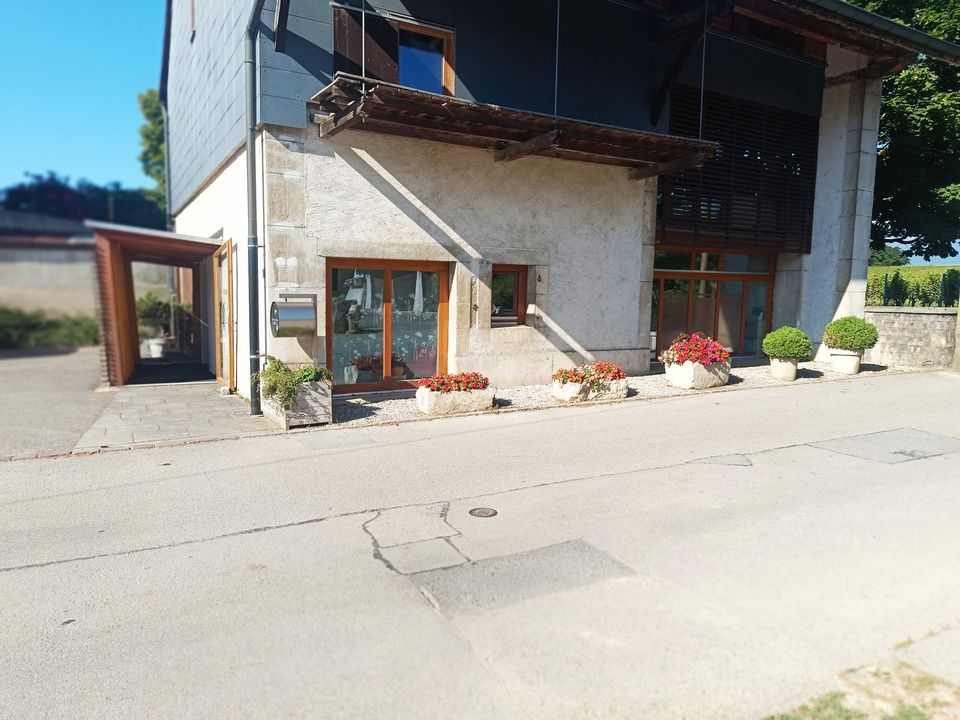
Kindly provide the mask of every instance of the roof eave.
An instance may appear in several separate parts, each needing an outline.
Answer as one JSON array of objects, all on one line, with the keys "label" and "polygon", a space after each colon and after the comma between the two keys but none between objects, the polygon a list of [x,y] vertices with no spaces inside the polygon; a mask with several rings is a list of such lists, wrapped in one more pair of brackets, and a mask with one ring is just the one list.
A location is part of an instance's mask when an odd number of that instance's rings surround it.
[{"label": "roof eave", "polygon": [[946,41],[882,16],[840,0],[775,0],[780,4],[792,7],[798,10],[830,19],[840,16],[880,39],[913,53],[925,55],[955,65],[960,65],[960,45]]}]

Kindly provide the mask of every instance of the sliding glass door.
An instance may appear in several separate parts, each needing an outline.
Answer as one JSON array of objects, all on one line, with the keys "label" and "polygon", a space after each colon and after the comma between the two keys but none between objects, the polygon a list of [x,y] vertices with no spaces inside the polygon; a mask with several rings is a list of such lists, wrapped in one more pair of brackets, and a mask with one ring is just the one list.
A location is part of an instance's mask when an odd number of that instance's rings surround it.
[{"label": "sliding glass door", "polygon": [[328,314],[327,347],[328,365],[334,373],[335,391],[363,391],[415,385],[417,380],[446,370],[446,333],[448,274],[446,265],[439,263],[364,261],[328,261]]}]

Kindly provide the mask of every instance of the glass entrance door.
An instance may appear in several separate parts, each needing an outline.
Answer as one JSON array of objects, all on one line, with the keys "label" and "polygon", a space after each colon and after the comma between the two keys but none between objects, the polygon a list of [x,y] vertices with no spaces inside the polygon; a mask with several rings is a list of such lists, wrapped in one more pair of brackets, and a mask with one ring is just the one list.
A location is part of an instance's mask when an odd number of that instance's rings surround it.
[{"label": "glass entrance door", "polygon": [[715,338],[734,355],[758,355],[764,334],[769,330],[773,281],[773,259],[768,255],[723,254],[718,252],[657,250],[655,264],[651,326],[651,345],[659,356],[680,333],[702,332]]},{"label": "glass entrance door", "polygon": [[334,374],[335,390],[350,392],[416,385],[415,380],[445,371],[445,333],[447,302],[447,268],[441,264],[392,263],[357,261],[353,266],[333,266],[328,272],[328,364]]}]

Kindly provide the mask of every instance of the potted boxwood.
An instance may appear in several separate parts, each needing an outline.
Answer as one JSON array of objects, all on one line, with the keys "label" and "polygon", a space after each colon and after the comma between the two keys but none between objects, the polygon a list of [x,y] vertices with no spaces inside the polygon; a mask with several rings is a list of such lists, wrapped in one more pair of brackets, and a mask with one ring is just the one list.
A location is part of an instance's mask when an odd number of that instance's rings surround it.
[{"label": "potted boxwood", "polygon": [[258,375],[264,415],[284,429],[332,422],[332,373],[328,368],[314,364],[306,364],[292,367],[271,356],[266,356],[267,365]]},{"label": "potted boxwood", "polygon": [[847,316],[836,319],[826,326],[822,340],[824,344],[830,349],[833,370],[845,374],[854,375],[859,373],[861,361],[864,350],[874,347],[879,338],[877,329],[874,325],[861,318],[853,316]]},{"label": "potted boxwood", "polygon": [[703,389],[723,385],[728,382],[730,373],[730,354],[719,342],[697,331],[691,335],[679,334],[668,349],[661,354],[660,359],[664,364],[667,379],[670,384],[682,389]]},{"label": "potted boxwood", "polygon": [[496,389],[489,387],[489,379],[480,373],[472,372],[461,372],[453,374],[443,373],[421,379],[416,394],[417,411],[430,416],[437,416],[486,410],[494,406]]},{"label": "potted boxwood", "polygon": [[812,344],[810,338],[799,328],[788,326],[783,326],[773,331],[765,336],[762,345],[762,350],[770,359],[771,375],[779,380],[792,381],[796,378],[798,361],[808,359],[812,353]]},{"label": "potted boxwood", "polygon": [[616,363],[600,361],[570,369],[562,368],[552,374],[552,392],[555,399],[566,402],[576,402],[599,399],[621,399],[626,397],[628,389],[625,370]]}]

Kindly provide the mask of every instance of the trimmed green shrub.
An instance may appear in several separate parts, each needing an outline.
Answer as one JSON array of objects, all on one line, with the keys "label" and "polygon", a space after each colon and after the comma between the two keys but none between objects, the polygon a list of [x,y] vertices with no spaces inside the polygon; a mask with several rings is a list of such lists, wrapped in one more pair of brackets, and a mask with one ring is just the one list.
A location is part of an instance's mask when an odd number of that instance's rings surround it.
[{"label": "trimmed green shrub", "polygon": [[329,368],[312,364],[303,365],[293,368],[271,356],[266,356],[268,364],[258,375],[261,390],[264,396],[271,398],[286,409],[290,408],[295,401],[298,388],[301,384],[333,380],[333,374]]},{"label": "trimmed green shrub", "polygon": [[861,318],[853,316],[847,316],[836,319],[826,326],[822,340],[824,344],[830,348],[855,352],[871,348],[876,344],[879,338],[878,331],[874,325]]},{"label": "trimmed green shrub", "polygon": [[809,337],[799,328],[788,326],[783,326],[766,335],[762,344],[762,350],[768,357],[782,359],[805,359],[810,357],[812,353],[812,343]]},{"label": "trimmed green shrub", "polygon": [[91,316],[52,316],[39,311],[28,311],[0,306],[0,349],[61,348],[94,345],[98,342],[98,322]]}]

